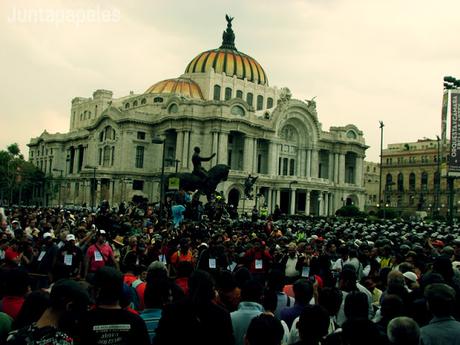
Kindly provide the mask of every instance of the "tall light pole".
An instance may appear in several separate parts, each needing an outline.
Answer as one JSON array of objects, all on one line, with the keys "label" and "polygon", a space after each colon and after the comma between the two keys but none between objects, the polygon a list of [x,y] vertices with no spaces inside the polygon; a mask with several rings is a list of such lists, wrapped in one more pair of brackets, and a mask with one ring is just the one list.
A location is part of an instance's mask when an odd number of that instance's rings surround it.
[{"label": "tall light pole", "polygon": [[435,182],[436,180],[435,191],[435,195],[434,206],[436,210],[436,215],[439,215],[439,210],[440,190],[441,177],[440,174],[440,138],[437,134],[436,139],[437,137],[437,164],[436,177]]},{"label": "tall light pole", "polygon": [[382,188],[382,184],[383,164],[383,131],[384,125],[383,121],[379,121],[380,127],[379,125],[380,131],[380,167],[379,186],[379,207],[381,207],[383,203],[383,201],[381,197]]},{"label": "tall light pole", "polygon": [[164,179],[165,159],[165,139],[162,139],[156,136],[152,139],[152,143],[157,144],[162,144],[162,164],[161,168],[160,185],[160,210],[159,208],[160,216],[160,220],[161,218],[163,213],[164,203]]},{"label": "tall light pole", "polygon": [[95,166],[86,165],[85,168],[86,169],[92,169],[93,171],[93,175],[91,187],[91,206],[93,213],[95,209],[96,195],[96,190],[97,186],[96,179],[96,173],[97,167]]},{"label": "tall light pole", "polygon": [[61,205],[61,190],[62,185],[63,171],[62,169],[54,168],[53,167],[53,171],[60,172],[59,185],[58,202],[59,208]]}]

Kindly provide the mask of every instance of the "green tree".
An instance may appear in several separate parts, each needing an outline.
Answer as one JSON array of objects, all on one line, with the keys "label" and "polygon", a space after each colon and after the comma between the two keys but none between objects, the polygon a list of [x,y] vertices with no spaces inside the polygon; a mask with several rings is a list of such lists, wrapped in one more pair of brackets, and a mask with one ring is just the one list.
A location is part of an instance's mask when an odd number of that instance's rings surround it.
[{"label": "green tree", "polygon": [[32,200],[35,192],[37,192],[39,186],[43,186],[46,180],[45,174],[32,164],[24,160],[24,156],[22,155],[18,144],[16,143],[7,146],[7,150],[0,150],[0,201],[3,203],[25,203],[29,204]]}]

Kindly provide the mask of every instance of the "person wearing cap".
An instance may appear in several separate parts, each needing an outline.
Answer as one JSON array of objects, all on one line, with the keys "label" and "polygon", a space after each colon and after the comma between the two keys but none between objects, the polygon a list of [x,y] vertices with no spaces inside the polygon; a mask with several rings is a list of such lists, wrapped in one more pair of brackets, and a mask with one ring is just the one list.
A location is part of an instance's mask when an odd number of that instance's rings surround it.
[{"label": "person wearing cap", "polygon": [[9,334],[7,341],[7,345],[32,344],[48,344],[73,345],[73,339],[76,335],[74,325],[81,317],[86,310],[89,303],[89,298],[88,294],[84,288],[76,282],[65,279],[56,283],[53,288],[50,295],[50,304],[37,322]]},{"label": "person wearing cap", "polygon": [[56,262],[58,250],[59,250],[58,246],[54,243],[52,235],[49,231],[43,234],[42,243],[39,250],[36,254],[35,260],[37,265],[37,273],[43,276],[39,280],[40,287],[45,288],[49,287],[48,275],[51,271],[53,266]]},{"label": "person wearing cap", "polygon": [[417,275],[413,272],[412,271],[408,271],[404,273],[403,274],[406,286],[409,291],[410,292],[419,287],[419,285],[417,281],[418,279]]},{"label": "person wearing cap", "polygon": [[89,246],[85,258],[85,278],[89,274],[94,274],[98,269],[107,265],[110,266],[114,266],[119,269],[117,261],[115,259],[113,250],[109,243],[106,240],[106,231],[101,229],[96,234],[97,238],[95,243]]},{"label": "person wearing cap", "polygon": [[65,241],[64,245],[60,248],[57,257],[57,261],[62,263],[69,268],[70,277],[80,279],[82,271],[83,259],[83,254],[81,250],[75,243],[76,239],[74,234],[68,234]]}]

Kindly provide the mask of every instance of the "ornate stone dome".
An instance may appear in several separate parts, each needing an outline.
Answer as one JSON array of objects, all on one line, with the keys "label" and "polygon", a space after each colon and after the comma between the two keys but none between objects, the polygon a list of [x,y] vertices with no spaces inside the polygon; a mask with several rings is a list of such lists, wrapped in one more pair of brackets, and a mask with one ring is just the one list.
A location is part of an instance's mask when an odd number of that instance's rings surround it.
[{"label": "ornate stone dome", "polygon": [[186,67],[185,73],[202,73],[210,71],[212,67],[216,73],[226,73],[226,75],[231,77],[235,75],[238,79],[243,79],[247,78],[248,81],[264,85],[268,85],[268,80],[264,70],[260,64],[253,58],[237,50],[234,43],[235,37],[231,22],[234,19],[226,15],[227,23],[227,28],[223,34],[223,42],[220,48],[206,51],[201,53],[192,60]]},{"label": "ornate stone dome", "polygon": [[192,80],[188,78],[175,78],[161,81],[153,85],[147,89],[145,93],[151,93],[176,94],[187,98],[204,99],[202,92],[198,84]]}]

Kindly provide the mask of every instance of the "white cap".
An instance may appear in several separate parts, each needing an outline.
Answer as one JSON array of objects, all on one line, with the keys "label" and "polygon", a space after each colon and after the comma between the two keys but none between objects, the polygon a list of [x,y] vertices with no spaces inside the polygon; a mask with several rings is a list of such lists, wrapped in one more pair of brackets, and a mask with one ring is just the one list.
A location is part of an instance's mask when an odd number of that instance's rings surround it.
[{"label": "white cap", "polygon": [[106,234],[106,231],[102,229],[101,229],[97,232],[100,234]]},{"label": "white cap", "polygon": [[413,272],[410,271],[403,273],[403,276],[413,282],[416,282],[418,278],[417,275]]},{"label": "white cap", "polygon": [[75,235],[72,234],[68,234],[66,237],[66,241],[70,241],[75,240]]},{"label": "white cap", "polygon": [[50,238],[52,237],[52,234],[49,232],[47,232],[43,234],[43,239]]}]

